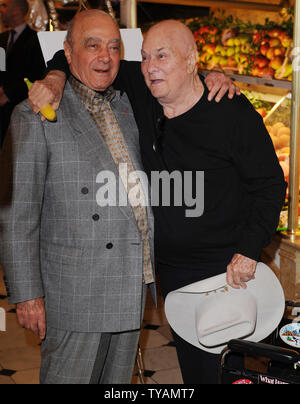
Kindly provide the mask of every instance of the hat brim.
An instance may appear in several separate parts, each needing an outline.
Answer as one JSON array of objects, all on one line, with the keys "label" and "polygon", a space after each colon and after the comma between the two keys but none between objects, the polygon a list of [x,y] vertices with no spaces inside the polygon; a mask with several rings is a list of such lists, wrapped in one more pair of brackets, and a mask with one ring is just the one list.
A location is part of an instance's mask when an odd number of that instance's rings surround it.
[{"label": "hat brim", "polygon": [[[165,303],[165,312],[169,323],[173,330],[182,338],[191,344],[207,352],[218,354],[226,347],[227,343],[219,346],[209,348],[200,344],[197,335],[195,320],[195,311],[205,297],[206,293],[227,286],[229,291],[233,289],[227,285],[226,278],[226,273],[190,285],[172,292],[167,297]],[[252,294],[256,301],[257,305],[257,321],[255,331],[244,339],[254,342],[261,341],[270,335],[276,328],[280,322],[283,316],[285,308],[285,296],[281,285],[278,279],[271,269],[263,263],[258,263],[255,278],[247,283],[247,293]],[[238,293],[245,294],[245,289],[240,289]]]}]

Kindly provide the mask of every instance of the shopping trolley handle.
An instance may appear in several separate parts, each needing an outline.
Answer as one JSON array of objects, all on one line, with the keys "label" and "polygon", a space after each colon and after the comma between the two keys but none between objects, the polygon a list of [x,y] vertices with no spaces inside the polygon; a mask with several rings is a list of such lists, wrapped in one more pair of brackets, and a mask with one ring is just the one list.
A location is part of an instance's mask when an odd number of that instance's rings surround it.
[{"label": "shopping trolley handle", "polygon": [[298,352],[288,349],[271,345],[260,343],[256,343],[244,340],[235,339],[228,342],[228,349],[233,352],[252,355],[265,357],[277,362],[285,364],[295,364],[300,362],[300,355]]}]

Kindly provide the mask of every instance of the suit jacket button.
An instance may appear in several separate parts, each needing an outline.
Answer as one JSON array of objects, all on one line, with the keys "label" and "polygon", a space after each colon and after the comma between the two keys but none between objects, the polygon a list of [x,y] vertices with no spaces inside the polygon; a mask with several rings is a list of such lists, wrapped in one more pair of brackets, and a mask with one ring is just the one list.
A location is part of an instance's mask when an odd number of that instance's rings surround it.
[{"label": "suit jacket button", "polygon": [[93,220],[95,221],[99,221],[100,217],[98,214],[94,214],[92,217]]},{"label": "suit jacket button", "polygon": [[84,195],[87,195],[89,193],[89,189],[86,187],[85,187],[81,189],[81,193]]},{"label": "suit jacket button", "polygon": [[113,248],[113,244],[112,243],[108,243],[106,246],[107,249],[112,249]]}]

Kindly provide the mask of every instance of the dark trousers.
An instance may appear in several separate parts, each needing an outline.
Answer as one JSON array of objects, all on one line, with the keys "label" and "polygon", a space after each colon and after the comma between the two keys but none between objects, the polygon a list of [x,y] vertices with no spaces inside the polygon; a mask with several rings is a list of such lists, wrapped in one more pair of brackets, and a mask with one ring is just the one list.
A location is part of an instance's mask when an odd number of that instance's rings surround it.
[{"label": "dark trousers", "polygon": [[[188,343],[179,336],[172,330],[173,335],[184,384],[218,384],[221,355],[208,353]],[[165,300],[168,293],[192,283],[199,281],[208,277],[201,271],[188,270],[171,268],[165,265],[159,264],[158,267],[158,273],[162,294]],[[231,358],[231,366],[240,368],[243,367],[243,358],[237,355],[237,356]]]}]

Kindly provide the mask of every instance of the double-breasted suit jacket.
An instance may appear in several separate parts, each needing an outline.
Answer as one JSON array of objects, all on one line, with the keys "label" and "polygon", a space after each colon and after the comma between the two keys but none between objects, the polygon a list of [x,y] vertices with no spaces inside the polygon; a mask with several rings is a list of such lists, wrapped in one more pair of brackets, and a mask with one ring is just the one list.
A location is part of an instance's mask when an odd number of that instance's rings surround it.
[{"label": "double-breasted suit jacket", "polygon": [[[56,123],[41,122],[40,117],[34,115],[26,100],[14,110],[11,126],[0,159],[1,184],[0,189],[0,261],[4,269],[10,305],[44,296],[46,305],[47,323],[52,327],[80,332],[118,332],[140,328],[142,318],[143,282],[143,242],[131,206],[102,206],[96,201],[102,184],[96,182],[99,174],[109,170],[118,179],[118,171],[107,147],[92,118],[77,98],[71,86],[67,83]],[[137,170],[143,170],[140,155],[138,131],[127,96],[118,92],[111,105],[124,136],[132,160]],[[154,265],[153,239],[154,235],[152,209],[147,207],[151,239],[153,269]]]}]

